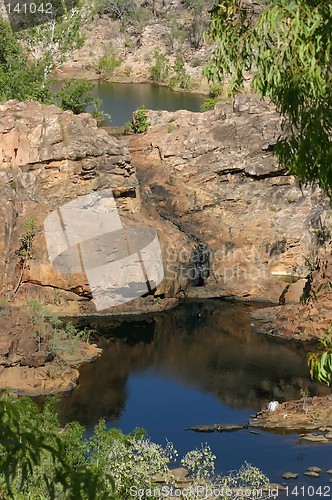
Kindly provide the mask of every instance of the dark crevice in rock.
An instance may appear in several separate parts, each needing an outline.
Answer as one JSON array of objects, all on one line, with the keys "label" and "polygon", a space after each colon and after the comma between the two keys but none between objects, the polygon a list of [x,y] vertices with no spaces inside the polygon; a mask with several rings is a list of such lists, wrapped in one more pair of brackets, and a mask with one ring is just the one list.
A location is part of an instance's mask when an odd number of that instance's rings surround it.
[{"label": "dark crevice in rock", "polygon": [[207,204],[200,207],[194,208],[183,212],[183,216],[199,213],[199,212],[203,212],[207,209],[214,208],[219,206],[219,204],[218,202],[214,202],[214,203]]},{"label": "dark crevice in rock", "polygon": [[170,222],[174,225],[192,241],[198,244],[205,244],[202,238],[191,232],[184,227],[184,225],[169,214],[164,211],[158,207],[156,207],[160,217]]},{"label": "dark crevice in rock", "polygon": [[190,259],[189,278],[189,282],[191,286],[196,287],[203,287],[210,274],[210,251],[207,245],[199,244],[193,250]]},{"label": "dark crevice in rock", "polygon": [[68,289],[56,286],[56,285],[41,283],[39,281],[31,280],[24,280],[23,282],[22,280],[22,285],[25,284],[31,284],[46,288],[49,288],[65,292],[70,292],[80,297],[88,299],[92,299],[92,295],[91,292],[87,291],[77,291],[77,287],[72,288],[68,288]]},{"label": "dark crevice in rock", "polygon": [[228,174],[235,175],[240,174],[248,178],[254,179],[257,180],[261,180],[278,177],[284,176],[288,176],[291,174],[288,174],[286,169],[281,169],[273,171],[268,172],[263,174],[254,174],[250,173],[244,168],[228,168],[230,169],[225,169],[215,172],[221,177]]},{"label": "dark crevice in rock", "polygon": [[221,176],[231,174],[245,174],[244,169],[240,168],[231,168],[227,169],[224,169],[216,172],[217,174],[217,175]]},{"label": "dark crevice in rock", "polygon": [[123,198],[127,197],[132,198],[137,198],[137,194],[135,189],[134,188],[130,188],[130,189],[119,193],[115,191],[113,194],[114,194],[114,198]]},{"label": "dark crevice in rock", "polygon": [[263,180],[265,179],[279,177],[284,176],[288,176],[291,174],[288,174],[286,169],[279,169],[281,170],[273,171],[263,174],[251,174],[245,171],[244,172],[245,176],[252,179]]},{"label": "dark crevice in rock", "polygon": [[267,152],[273,152],[275,151],[276,143],[272,144],[269,144],[265,147],[262,148],[262,151]]},{"label": "dark crevice in rock", "polygon": [[286,303],[286,295],[290,287],[290,284],[288,284],[285,288],[281,294],[279,298],[279,302],[278,300],[279,305],[285,305]]}]

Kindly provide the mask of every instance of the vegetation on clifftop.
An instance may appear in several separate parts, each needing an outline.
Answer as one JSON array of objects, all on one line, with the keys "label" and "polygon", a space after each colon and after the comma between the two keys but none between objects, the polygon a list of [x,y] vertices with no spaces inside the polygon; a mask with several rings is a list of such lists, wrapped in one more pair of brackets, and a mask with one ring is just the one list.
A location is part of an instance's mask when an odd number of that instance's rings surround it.
[{"label": "vegetation on clifftop", "polygon": [[252,89],[257,93],[270,99],[284,118],[284,127],[283,134],[276,146],[276,153],[280,162],[303,182],[317,182],[330,197],[332,193],[332,49],[332,3],[319,0],[273,0],[263,5],[259,12],[250,2],[239,0],[224,0],[216,4],[212,11],[212,20],[209,32],[211,38],[217,47],[213,57],[205,72],[206,76],[213,81],[223,82],[227,75],[230,79],[229,88],[232,95],[239,92],[243,87],[247,71],[253,71]]},{"label": "vegetation on clifftop", "polygon": [[67,13],[53,25],[44,25],[24,31],[20,36],[14,34],[10,25],[6,20],[0,18],[0,102],[12,99],[22,100],[33,100],[48,104],[57,104],[64,110],[70,110],[76,114],[84,112],[88,106],[93,106],[94,114],[98,122],[103,120],[104,116],[100,109],[100,102],[91,95],[93,84],[85,80],[77,80],[66,82],[60,91],[54,92],[52,88],[53,81],[51,77],[51,72],[61,66],[73,50],[82,46],[83,40],[80,29],[81,13],[76,12],[71,16]]}]

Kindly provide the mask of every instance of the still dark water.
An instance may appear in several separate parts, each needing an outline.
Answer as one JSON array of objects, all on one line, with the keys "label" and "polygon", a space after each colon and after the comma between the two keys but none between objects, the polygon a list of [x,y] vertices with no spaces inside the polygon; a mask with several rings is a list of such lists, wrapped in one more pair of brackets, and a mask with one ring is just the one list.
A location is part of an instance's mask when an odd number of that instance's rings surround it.
[{"label": "still dark water", "polygon": [[[258,306],[209,300],[181,305],[175,309],[140,320],[124,320],[105,319],[94,324],[98,329],[104,354],[96,362],[82,366],[78,387],[63,395],[58,409],[62,423],[76,419],[90,429],[102,416],[110,426],[117,426],[127,433],[138,426],[145,428],[153,441],[163,444],[170,439],[181,455],[205,442],[209,443],[217,457],[217,469],[223,472],[240,467],[245,460],[261,468],[274,481],[281,481],[280,474],[287,470],[303,473],[308,466],[316,465],[326,469],[332,467],[331,445],[317,445],[300,443],[295,434],[283,435],[259,431],[258,436],[246,430],[233,433],[195,433],[184,429],[195,424],[230,423],[243,423],[266,402],[273,400],[283,401],[301,397],[300,389],[308,389],[311,395],[330,394],[330,390],[310,381],[304,349],[288,343],[276,342],[255,333],[250,326],[250,311]],[[302,476],[296,484],[312,484],[312,479]],[[327,475],[318,481],[322,484],[329,484]]]},{"label": "still dark water", "polygon": [[94,96],[100,98],[102,102],[102,110],[111,115],[111,122],[107,121],[107,123],[116,126],[120,126],[132,121],[132,114],[139,106],[144,105],[149,109],[175,111],[181,109],[197,112],[200,110],[200,106],[204,99],[204,96],[182,92],[176,92],[168,88],[151,84],[116,84],[105,82],[98,82],[93,92]]}]

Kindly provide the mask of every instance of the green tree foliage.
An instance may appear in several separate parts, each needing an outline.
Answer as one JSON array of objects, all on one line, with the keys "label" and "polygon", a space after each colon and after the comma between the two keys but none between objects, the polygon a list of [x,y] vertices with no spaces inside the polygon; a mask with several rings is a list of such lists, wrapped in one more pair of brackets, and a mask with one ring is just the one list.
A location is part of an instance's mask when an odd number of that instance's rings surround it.
[{"label": "green tree foliage", "polygon": [[82,22],[90,16],[90,11],[85,6],[80,5],[69,10],[65,10],[62,16],[57,17],[50,15],[49,19],[45,22],[22,32],[21,37],[24,42],[24,46],[28,48],[30,59],[34,60],[37,62],[42,63],[44,71],[43,75],[45,82],[51,72],[61,67],[75,49],[81,48],[84,42],[84,37],[81,31]]},{"label": "green tree foliage", "polygon": [[33,499],[69,499],[76,500],[91,499],[100,498],[113,499],[114,483],[111,478],[107,478],[107,489],[105,483],[105,475],[100,479],[94,469],[88,466],[86,458],[86,445],[83,439],[84,429],[77,423],[69,424],[63,432],[59,432],[60,427],[55,411],[56,399],[49,399],[42,412],[28,397],[16,400],[7,395],[2,395],[0,402],[0,495],[3,500],[12,498],[16,500]]},{"label": "green tree foliage", "polygon": [[217,97],[207,97],[209,98],[204,99],[203,103],[201,104],[200,109],[201,112],[205,112],[211,110],[213,110],[217,102],[219,102],[220,99]]},{"label": "green tree foliage", "polygon": [[184,5],[192,12],[192,20],[190,28],[190,40],[191,44],[195,49],[199,49],[203,43],[203,35],[208,25],[208,16],[203,14],[203,12],[211,8],[213,4],[213,0],[183,0]]},{"label": "green tree foliage", "polygon": [[[126,500],[137,497],[147,500],[151,497],[151,491],[157,491],[158,486],[153,480],[152,476],[158,474],[163,476],[167,484],[175,486],[177,482],[169,467],[179,456],[170,441],[164,447],[149,440],[141,428],[125,436],[119,429],[108,429],[103,419],[98,423],[89,439],[84,438],[85,429],[74,421],[61,429],[55,409],[58,398],[49,398],[41,411],[29,398],[14,399],[7,394],[1,394],[0,402],[0,499],[5,500],[67,500]],[[246,463],[238,472],[234,471],[231,476],[215,476],[215,458],[209,446],[203,444],[201,448],[188,452],[179,463],[188,468],[192,481],[190,485],[197,492],[196,499],[201,500],[207,497],[201,485],[222,487],[260,488],[268,484],[268,480],[260,471]],[[259,498],[269,498],[267,492]],[[131,488],[135,489],[136,493],[131,494]]]},{"label": "green tree foliage", "polygon": [[15,288],[12,293],[13,296],[15,296],[21,284],[23,277],[26,264],[28,260],[31,256],[31,251],[33,240],[35,236],[36,230],[35,223],[36,225],[36,220],[34,216],[29,216],[24,221],[24,227],[25,231],[19,238],[20,243],[20,247],[15,254],[19,257],[20,261],[19,263],[21,270],[18,282]]},{"label": "green tree foliage", "polygon": [[170,83],[172,87],[178,86],[178,87],[182,89],[186,89],[189,87],[190,83],[190,76],[186,73],[185,64],[184,60],[182,55],[177,55],[175,61],[173,68],[174,75],[171,80]]},{"label": "green tree foliage", "polygon": [[29,61],[26,55],[14,35],[8,22],[0,18],[0,101],[12,99],[24,100],[25,99],[34,99],[43,102],[51,102],[51,94],[50,90],[46,84],[44,84],[43,65],[39,62]]},{"label": "green tree foliage", "polygon": [[169,61],[166,55],[161,52],[157,47],[154,52],[154,64],[150,68],[150,75],[152,80],[158,82],[165,82],[169,75],[170,68]]},{"label": "green tree foliage", "polygon": [[332,75],[331,70],[332,38],[332,2],[317,0],[274,0],[263,2],[260,9],[254,9],[248,0],[224,0],[217,3],[212,10],[212,17],[209,32],[211,38],[217,46],[213,56],[205,71],[205,75],[212,81],[224,81],[225,75],[230,77],[230,91],[233,95],[243,88],[245,72],[251,70],[253,74],[252,87],[254,91],[271,100],[284,118],[284,130],[276,148],[276,153],[281,163],[304,182],[318,182],[328,195],[332,196],[332,147],[331,143],[332,121]]},{"label": "green tree foliage", "polygon": [[35,338],[38,342],[40,352],[41,347],[49,353],[53,353],[60,360],[70,364],[72,359],[75,358],[82,348],[82,342],[88,342],[91,334],[95,331],[88,328],[80,329],[76,328],[72,323],[64,323],[56,316],[51,313],[47,308],[42,306],[38,301],[31,300],[27,303],[29,308],[27,312],[29,321],[34,326]]},{"label": "green tree foliage", "polygon": [[84,39],[81,33],[82,19],[88,15],[88,11],[84,6],[64,11],[61,17],[47,19],[47,22],[21,32],[15,35],[9,23],[0,17],[0,102],[10,99],[27,100],[31,99],[46,103],[51,103],[55,100],[50,89],[51,85],[50,76],[51,72],[60,67],[74,50],[82,46]]},{"label": "green tree foliage", "polygon": [[147,115],[148,111],[146,107],[142,105],[138,109],[134,114],[134,117],[131,126],[131,130],[135,133],[143,133],[147,131],[149,126],[148,121],[148,117]]},{"label": "green tree foliage", "polygon": [[75,114],[79,114],[85,112],[88,106],[92,106],[99,103],[95,99],[91,94],[94,85],[90,81],[83,79],[76,80],[67,80],[61,90],[57,94],[57,100],[60,107],[64,110],[71,110]]},{"label": "green tree foliage", "polygon": [[121,22],[121,31],[131,35],[132,36],[137,37],[142,34],[147,24],[152,18],[152,13],[147,9],[143,7],[136,7],[134,11],[130,12],[124,16]]},{"label": "green tree foliage", "polygon": [[332,336],[331,338],[332,330],[332,326],[327,330],[327,334],[326,338],[320,341],[321,345],[321,349],[315,352],[308,353],[308,363],[310,371],[311,377],[321,383],[326,385],[331,386],[332,380]]},{"label": "green tree foliage", "polygon": [[106,49],[104,53],[99,59],[97,63],[97,73],[102,75],[104,76],[111,75],[117,67],[121,64],[121,60],[117,57],[114,49],[112,45]]}]

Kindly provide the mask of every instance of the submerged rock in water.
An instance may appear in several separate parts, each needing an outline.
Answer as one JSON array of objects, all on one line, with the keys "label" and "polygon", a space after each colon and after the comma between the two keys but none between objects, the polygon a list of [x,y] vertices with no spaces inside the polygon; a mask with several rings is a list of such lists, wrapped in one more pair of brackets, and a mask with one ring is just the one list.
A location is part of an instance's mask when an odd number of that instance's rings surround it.
[{"label": "submerged rock in water", "polygon": [[308,466],[308,471],[319,473],[323,472],[321,471],[323,470],[319,467],[315,466],[310,466],[309,468]]},{"label": "submerged rock in water", "polygon": [[289,479],[294,479],[298,478],[299,474],[297,473],[290,472],[286,472],[282,474],[281,477],[288,480]]},{"label": "submerged rock in water", "polygon": [[323,435],[319,434],[314,434],[310,433],[300,437],[301,440],[318,443],[328,443],[328,439]]},{"label": "submerged rock in water", "polygon": [[210,425],[199,425],[188,428],[185,430],[191,430],[197,432],[212,432],[216,431],[221,432],[232,432],[248,428],[248,424],[214,424]]},{"label": "submerged rock in water", "polygon": [[319,478],[320,476],[321,475],[317,472],[312,471],[308,470],[309,471],[304,472],[304,476],[305,475],[312,478]]}]

